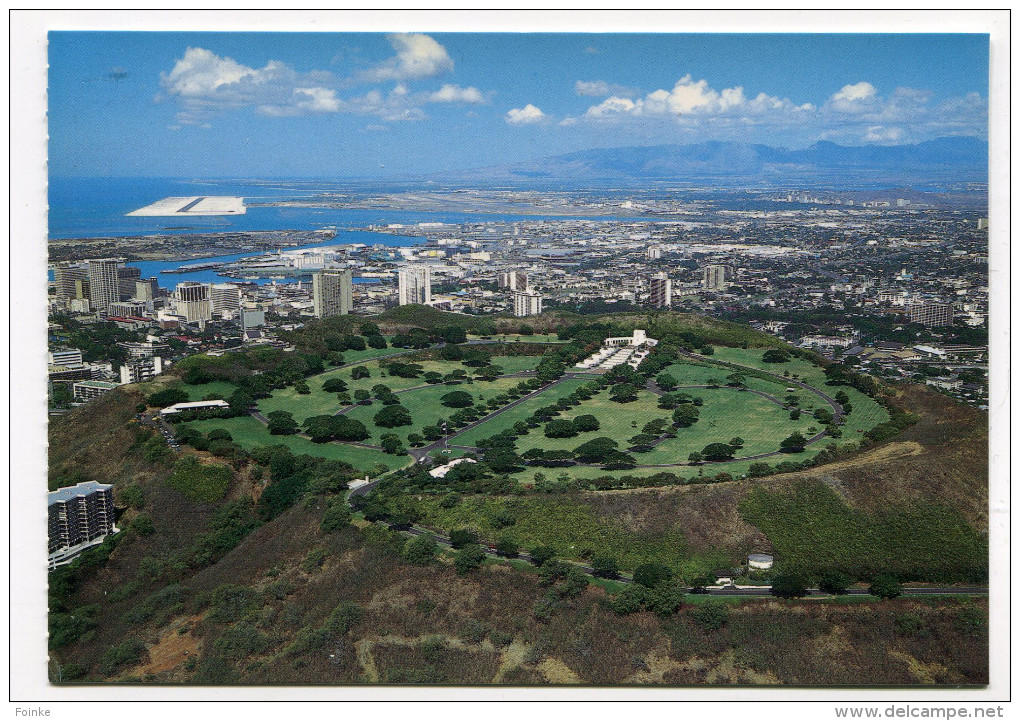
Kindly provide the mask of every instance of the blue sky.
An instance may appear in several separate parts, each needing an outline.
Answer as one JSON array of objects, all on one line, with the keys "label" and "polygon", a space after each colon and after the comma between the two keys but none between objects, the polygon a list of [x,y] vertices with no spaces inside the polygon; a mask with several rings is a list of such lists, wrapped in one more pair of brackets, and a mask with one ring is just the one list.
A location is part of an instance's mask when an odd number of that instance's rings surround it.
[{"label": "blue sky", "polygon": [[910,143],[950,135],[987,137],[988,40],[986,35],[562,34],[393,34],[53,32],[49,36],[49,169],[56,176],[252,177],[353,177],[435,172],[517,162],[587,148],[734,140],[797,148],[825,139],[848,145]]}]

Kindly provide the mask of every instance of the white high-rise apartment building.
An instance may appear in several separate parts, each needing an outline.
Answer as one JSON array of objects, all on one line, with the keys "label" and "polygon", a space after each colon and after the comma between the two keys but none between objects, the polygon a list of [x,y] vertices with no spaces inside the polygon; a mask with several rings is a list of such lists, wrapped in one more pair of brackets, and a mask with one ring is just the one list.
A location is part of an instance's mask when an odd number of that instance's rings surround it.
[{"label": "white high-rise apartment building", "polygon": [[411,266],[398,272],[398,305],[419,304],[428,304],[432,301],[431,286],[431,267],[424,265]]},{"label": "white high-rise apartment building", "polygon": [[659,273],[654,275],[650,279],[650,286],[649,303],[654,306],[659,308],[671,306],[672,290],[671,280],[667,277],[666,273]]},{"label": "white high-rise apartment building", "polygon": [[89,286],[89,293],[92,309],[99,312],[107,312],[109,305],[120,300],[120,293],[118,269],[119,261],[115,259],[95,259],[87,261],[87,266]]},{"label": "white high-rise apartment building", "polygon": [[543,297],[540,294],[530,289],[517,291],[512,292],[513,308],[513,314],[517,317],[522,317],[541,314]]},{"label": "white high-rise apartment building", "polygon": [[657,260],[661,258],[662,251],[660,246],[656,245],[651,245],[646,248],[646,260]]},{"label": "white high-rise apartment building", "polygon": [[341,270],[323,270],[312,275],[313,303],[313,309],[316,317],[323,318],[339,315],[349,314],[353,309],[353,275],[351,269]]}]

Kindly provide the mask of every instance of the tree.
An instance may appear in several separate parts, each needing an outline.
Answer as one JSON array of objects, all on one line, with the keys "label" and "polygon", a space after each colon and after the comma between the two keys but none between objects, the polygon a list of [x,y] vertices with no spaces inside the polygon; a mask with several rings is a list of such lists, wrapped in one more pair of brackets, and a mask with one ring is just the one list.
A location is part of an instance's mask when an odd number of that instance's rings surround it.
[{"label": "tree", "polygon": [[378,325],[369,321],[363,321],[358,328],[361,335],[366,336],[379,335],[381,331]]},{"label": "tree", "polygon": [[690,426],[697,422],[700,414],[700,412],[694,404],[680,404],[674,411],[672,416],[674,424],[680,427],[684,428]]},{"label": "tree", "polygon": [[734,448],[730,445],[722,443],[713,443],[704,447],[702,451],[702,456],[709,461],[723,461],[732,458],[734,454]]},{"label": "tree", "polygon": [[902,594],[902,587],[896,578],[888,574],[879,574],[873,578],[868,589],[869,594],[876,596],[884,600],[895,598]]},{"label": "tree", "polygon": [[322,388],[324,392],[331,393],[338,393],[348,391],[348,384],[343,379],[334,377],[326,380],[323,384]]},{"label": "tree", "polygon": [[443,378],[442,374],[438,372],[434,371],[429,371],[424,373],[423,380],[427,383],[431,385],[437,384],[442,382]]},{"label": "tree", "polygon": [[413,565],[422,566],[426,566],[433,562],[439,553],[439,546],[430,536],[422,535],[409,540],[405,545],[403,551],[403,557],[405,561]]},{"label": "tree", "polygon": [[357,366],[352,369],[351,375],[352,379],[356,380],[365,378],[369,378],[371,374],[369,370],[366,366]]},{"label": "tree", "polygon": [[220,428],[210,429],[207,435],[207,437],[210,442],[220,440],[233,441],[231,434],[227,430]]},{"label": "tree", "polygon": [[834,571],[826,571],[822,575],[819,581],[819,588],[822,592],[834,595],[841,595],[846,593],[852,582],[850,578],[844,574]]},{"label": "tree", "polygon": [[638,398],[638,387],[629,383],[620,383],[612,386],[609,395],[610,399],[619,403],[628,403],[634,401]]},{"label": "tree", "polygon": [[347,504],[339,498],[328,506],[320,523],[320,528],[323,532],[330,533],[340,529],[349,525],[351,520],[351,512]]},{"label": "tree", "polygon": [[405,451],[401,439],[396,434],[388,433],[382,435],[380,439],[380,445],[385,453],[396,455],[402,455]]},{"label": "tree", "polygon": [[375,334],[366,336],[366,341],[368,346],[375,349],[383,349],[387,348],[387,343],[384,337],[379,334]]},{"label": "tree", "polygon": [[309,395],[311,391],[306,381],[301,380],[294,382],[294,387],[295,391],[299,394],[305,395]]},{"label": "tree", "polygon": [[366,342],[361,336],[353,335],[345,336],[345,345],[346,349],[358,351],[362,351],[366,350]]},{"label": "tree", "polygon": [[770,591],[772,595],[782,598],[799,598],[807,595],[807,582],[801,575],[793,573],[779,574],[774,578]]},{"label": "tree", "polygon": [[617,449],[619,444],[615,440],[605,437],[599,437],[586,442],[577,447],[574,451],[574,455],[577,461],[583,463],[600,463],[607,454]]},{"label": "tree", "polygon": [[335,424],[333,416],[325,415],[308,417],[304,423],[305,433],[310,437],[313,442],[320,443],[326,442],[333,439],[335,434]]},{"label": "tree", "polygon": [[343,416],[333,416],[334,437],[339,440],[344,441],[362,441],[368,439],[371,435],[365,426],[361,421]]},{"label": "tree", "polygon": [[500,446],[487,450],[484,456],[484,462],[491,470],[497,473],[512,473],[523,469],[524,464],[522,459],[516,452],[513,447]]},{"label": "tree", "polygon": [[766,363],[784,363],[790,361],[790,356],[785,351],[778,349],[769,349],[763,354],[762,361]]},{"label": "tree", "polygon": [[480,567],[485,558],[485,554],[482,548],[476,544],[470,544],[463,547],[455,554],[454,564],[456,571],[459,575],[465,575]]},{"label": "tree", "polygon": [[646,602],[648,609],[663,617],[671,616],[679,611],[685,594],[685,590],[668,579],[660,582],[653,587],[648,595]]},{"label": "tree", "polygon": [[835,401],[840,404],[843,405],[848,403],[850,399],[846,392],[842,390],[840,390],[835,393],[834,398]]},{"label": "tree", "polygon": [[592,559],[591,563],[594,575],[603,578],[616,578],[619,573],[619,567],[616,558],[608,556],[599,556]]},{"label": "tree", "polygon": [[183,388],[175,387],[170,387],[150,395],[147,400],[148,405],[161,408],[188,401],[190,396]]},{"label": "tree", "polygon": [[544,431],[544,435],[549,438],[570,438],[577,435],[577,431],[574,425],[571,421],[563,420],[552,420],[546,424]]},{"label": "tree", "polygon": [[276,435],[289,435],[297,433],[300,428],[290,412],[282,411],[274,411],[268,414],[268,429],[271,434]]},{"label": "tree", "polygon": [[667,391],[670,391],[674,389],[678,386],[678,381],[673,375],[668,372],[662,372],[656,376],[655,381],[657,385]]},{"label": "tree", "polygon": [[552,560],[556,555],[555,549],[547,546],[541,546],[530,549],[529,555],[536,566],[540,567]]},{"label": "tree", "polygon": [[591,414],[584,414],[576,417],[572,421],[574,429],[577,433],[589,432],[599,430],[600,424],[597,418]]},{"label": "tree", "polygon": [[738,449],[743,447],[744,443],[744,439],[740,437],[734,437],[729,441],[729,445],[734,448]]},{"label": "tree", "polygon": [[499,556],[510,558],[517,558],[519,551],[519,546],[513,538],[508,536],[504,536],[496,543],[496,551]]},{"label": "tree", "polygon": [[442,405],[453,408],[465,408],[474,405],[474,400],[471,394],[465,391],[453,391],[442,396],[440,400]]},{"label": "tree", "polygon": [[410,412],[402,405],[391,405],[385,407],[376,414],[373,419],[374,424],[379,427],[390,428],[408,425],[412,425],[412,417]]},{"label": "tree", "polygon": [[806,440],[800,432],[794,432],[780,443],[780,451],[787,453],[798,453],[803,451],[806,443]]},{"label": "tree", "polygon": [[456,344],[465,343],[467,340],[467,335],[465,329],[455,326],[449,326],[441,330],[441,335],[444,341],[449,344]]},{"label": "tree", "polygon": [[802,411],[798,409],[793,409],[789,414],[790,419],[795,421],[800,419]]},{"label": "tree", "polygon": [[692,464],[700,464],[704,460],[701,453],[696,451],[690,453],[688,457],[688,461]]},{"label": "tree", "polygon": [[455,549],[459,549],[470,544],[476,544],[478,541],[478,536],[476,532],[467,528],[462,528],[451,531],[450,536],[451,546]]},{"label": "tree", "polygon": [[670,581],[674,575],[668,567],[658,563],[646,563],[637,567],[634,572],[633,577],[634,582],[648,588],[652,588],[664,581]]},{"label": "tree", "polygon": [[701,348],[699,352],[703,355],[713,355],[715,351],[713,346],[709,345],[706,345]]}]

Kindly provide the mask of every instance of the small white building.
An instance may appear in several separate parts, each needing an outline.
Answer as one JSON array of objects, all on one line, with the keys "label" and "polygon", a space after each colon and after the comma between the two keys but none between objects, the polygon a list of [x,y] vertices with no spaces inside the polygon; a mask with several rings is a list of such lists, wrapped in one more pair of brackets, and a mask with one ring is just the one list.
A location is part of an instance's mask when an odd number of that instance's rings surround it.
[{"label": "small white building", "polygon": [[223,400],[211,400],[207,401],[183,402],[161,409],[160,415],[171,415],[185,411],[212,408],[229,408],[229,404]]}]

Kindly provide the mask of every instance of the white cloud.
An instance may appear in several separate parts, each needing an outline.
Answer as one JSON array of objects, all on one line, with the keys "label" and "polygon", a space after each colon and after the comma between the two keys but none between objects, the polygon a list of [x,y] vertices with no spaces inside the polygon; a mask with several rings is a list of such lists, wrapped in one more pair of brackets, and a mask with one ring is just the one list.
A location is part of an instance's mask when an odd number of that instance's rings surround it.
[{"label": "white cloud", "polygon": [[586,111],[585,116],[593,118],[605,118],[618,115],[635,114],[639,114],[643,108],[643,101],[639,100],[636,103],[630,99],[613,96],[608,98],[598,105],[590,108]]},{"label": "white cloud", "polygon": [[862,140],[868,143],[894,143],[900,140],[903,136],[903,132],[902,128],[894,127],[872,126],[867,128]]},{"label": "white cloud", "polygon": [[296,104],[303,109],[313,112],[337,112],[340,108],[340,103],[337,97],[335,90],[318,87],[313,88],[298,88],[294,90],[294,94],[299,97]]},{"label": "white cloud", "polygon": [[629,97],[638,93],[635,89],[624,86],[608,83],[602,80],[590,81],[583,81],[579,80],[575,82],[575,93],[580,96],[603,97],[612,95]]},{"label": "white cloud", "polygon": [[506,115],[506,121],[513,125],[517,125],[532,124],[542,122],[548,119],[548,116],[537,107],[532,104],[528,104],[523,108],[515,108],[508,111]]},{"label": "white cloud", "polygon": [[429,101],[439,103],[451,103],[484,104],[485,99],[482,93],[475,87],[462,87],[450,84],[445,84],[437,91],[431,94]]},{"label": "white cloud", "polygon": [[877,99],[877,89],[871,84],[867,82],[860,82],[852,85],[846,85],[833,95],[828,101],[828,105],[837,112],[850,113],[866,112]]},{"label": "white cloud", "polygon": [[388,38],[397,55],[370,69],[360,72],[359,77],[364,80],[374,82],[393,80],[409,80],[431,77],[453,70],[454,63],[444,47],[428,35],[418,33],[390,34]]},{"label": "white cloud", "polygon": [[241,90],[243,86],[254,87],[288,74],[288,69],[281,63],[270,60],[263,69],[259,70],[238,63],[231,58],[218,56],[207,49],[189,47],[182,58],[178,60],[170,73],[161,74],[161,85],[172,96],[187,98],[203,98],[215,93],[232,89]]}]

